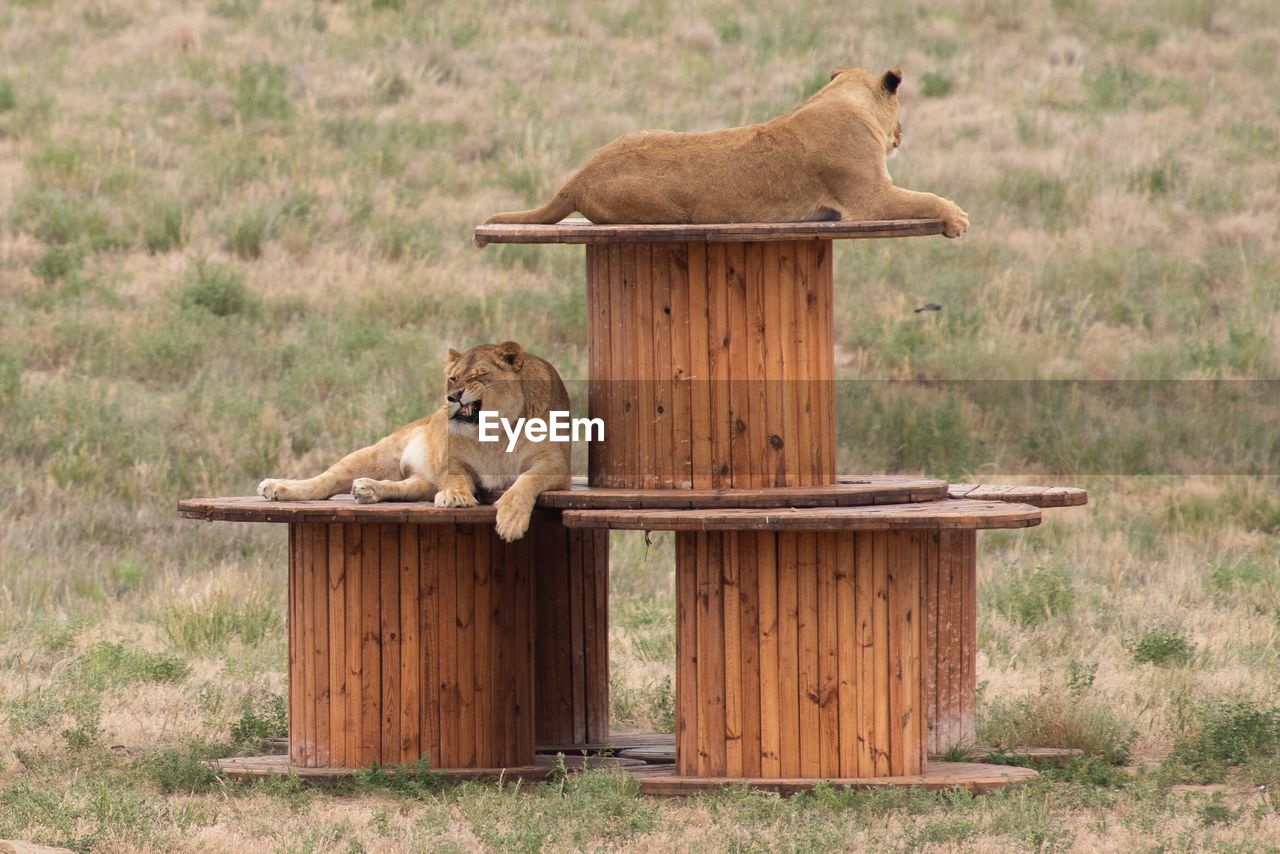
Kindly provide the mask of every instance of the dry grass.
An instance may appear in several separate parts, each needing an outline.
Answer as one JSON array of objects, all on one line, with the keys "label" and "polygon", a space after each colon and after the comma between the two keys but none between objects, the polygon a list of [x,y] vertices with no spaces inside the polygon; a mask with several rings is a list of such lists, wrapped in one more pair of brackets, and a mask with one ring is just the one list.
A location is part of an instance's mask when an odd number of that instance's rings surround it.
[{"label": "dry grass", "polygon": [[[585,308],[578,252],[550,247],[471,247],[468,230],[488,213],[541,201],[595,146],[636,127],[704,129],[766,118],[792,105],[838,64],[905,67],[907,148],[890,164],[899,183],[955,197],[975,222],[966,238],[840,245],[837,264],[838,364],[845,380],[1273,380],[1280,378],[1280,27],[1270,0],[1080,0],[734,4],[728,2],[477,5],[374,0],[343,4],[257,0],[16,0],[0,8],[0,638],[0,833],[96,850],[424,850],[561,846],[664,850],[877,847],[1251,850],[1280,844],[1280,822],[1268,791],[1280,772],[1265,754],[1228,770],[1217,795],[1172,786],[1189,775],[1164,760],[1175,745],[1203,743],[1204,709],[1234,697],[1270,710],[1280,704],[1280,520],[1274,396],[1238,410],[1195,390],[1149,425],[1138,408],[1089,390],[1067,400],[1067,426],[1056,430],[1051,411],[1021,413],[980,384],[847,383],[840,406],[843,467],[990,478],[1012,472],[1067,478],[1091,489],[1094,502],[1027,533],[983,537],[980,661],[987,732],[1009,739],[1077,740],[1105,759],[1123,742],[1136,778],[1091,763],[1022,791],[980,800],[825,792],[788,801],[741,792],[681,803],[641,801],[608,774],[537,791],[390,786],[375,779],[333,795],[281,784],[244,792],[204,778],[198,759],[231,749],[232,733],[271,727],[271,697],[283,689],[283,533],[252,526],[201,526],[172,518],[181,495],[247,492],[263,474],[298,474],[423,412],[438,393],[443,350],[514,335],[574,379],[585,376]],[[615,541],[613,647],[617,719],[642,726],[670,721],[670,544]],[[1141,655],[1173,636],[1185,640],[1188,655]],[[100,682],[79,680],[87,661],[110,671]]]}]

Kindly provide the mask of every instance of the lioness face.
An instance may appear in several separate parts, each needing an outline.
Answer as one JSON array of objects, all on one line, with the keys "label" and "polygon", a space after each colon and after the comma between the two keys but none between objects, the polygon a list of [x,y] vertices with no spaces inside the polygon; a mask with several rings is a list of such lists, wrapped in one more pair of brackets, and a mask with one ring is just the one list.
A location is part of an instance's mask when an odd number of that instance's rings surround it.
[{"label": "lioness face", "polygon": [[450,349],[446,362],[447,402],[451,424],[475,424],[479,422],[481,409],[495,411],[502,416],[513,420],[523,415],[524,395],[519,381],[524,359],[524,351],[517,342],[505,342],[498,345],[482,345],[463,353]]}]

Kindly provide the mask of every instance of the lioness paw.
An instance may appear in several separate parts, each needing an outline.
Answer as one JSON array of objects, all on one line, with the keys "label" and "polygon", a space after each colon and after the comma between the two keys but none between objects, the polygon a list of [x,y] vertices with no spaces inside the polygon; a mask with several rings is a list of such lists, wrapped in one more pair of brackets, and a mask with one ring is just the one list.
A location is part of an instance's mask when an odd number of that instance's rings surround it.
[{"label": "lioness paw", "polygon": [[257,487],[257,494],[269,501],[284,500],[289,500],[287,481],[276,479],[264,479]]},{"label": "lioness paw", "polygon": [[944,235],[949,238],[958,237],[966,232],[969,224],[968,214],[952,202],[947,202],[947,206],[943,212],[942,218],[944,222]]},{"label": "lioness paw", "polygon": [[377,487],[376,481],[370,478],[357,478],[352,482],[351,492],[357,503],[365,504],[376,503],[381,500]]},{"label": "lioness paw", "polygon": [[507,542],[512,542],[521,538],[525,535],[528,529],[533,508],[533,502],[512,492],[507,492],[494,503],[497,510],[496,523],[496,531],[500,538]]},{"label": "lioness paw", "polygon": [[458,489],[448,489],[437,492],[434,499],[434,505],[441,508],[460,507],[469,507],[476,506],[479,502],[470,492]]}]

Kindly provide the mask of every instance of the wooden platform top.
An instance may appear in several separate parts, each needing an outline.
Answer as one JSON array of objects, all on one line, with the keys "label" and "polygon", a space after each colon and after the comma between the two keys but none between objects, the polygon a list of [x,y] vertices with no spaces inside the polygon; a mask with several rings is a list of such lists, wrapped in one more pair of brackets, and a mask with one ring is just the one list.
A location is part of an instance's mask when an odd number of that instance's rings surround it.
[{"label": "wooden platform top", "polygon": [[1042,508],[1054,508],[1086,505],[1088,500],[1086,489],[1074,487],[1022,485],[968,484],[950,484],[948,495],[952,498],[965,498],[989,501],[1002,501],[1026,504]]},{"label": "wooden platform top", "polygon": [[490,504],[467,508],[437,508],[429,502],[390,502],[374,504],[359,504],[349,495],[340,495],[327,500],[303,501],[271,501],[255,496],[184,499],[178,502],[179,517],[212,521],[266,522],[357,522],[447,524],[493,524],[496,520],[496,508]]},{"label": "wooden platform top", "polygon": [[785,223],[668,224],[627,224],[597,225],[585,219],[569,218],[555,224],[503,224],[477,225],[474,230],[475,243],[482,247],[490,243],[545,244],[645,243],[654,242],[743,242],[887,238],[938,235],[943,233],[943,221],[936,219],[904,220],[833,221]]},{"label": "wooden platform top", "polygon": [[584,478],[575,478],[571,489],[544,492],[540,497],[539,504],[560,509],[671,509],[853,506],[921,502],[946,498],[948,486],[946,481],[908,476],[840,476],[838,483],[820,486],[743,489],[638,489],[587,486]]},{"label": "wooden platform top", "polygon": [[1042,518],[1039,508],[1024,504],[966,499],[949,499],[929,502],[850,507],[671,510],[565,510],[562,517],[565,527],[623,530],[669,530],[680,531],[743,530],[850,531],[1021,528],[1038,524]]}]

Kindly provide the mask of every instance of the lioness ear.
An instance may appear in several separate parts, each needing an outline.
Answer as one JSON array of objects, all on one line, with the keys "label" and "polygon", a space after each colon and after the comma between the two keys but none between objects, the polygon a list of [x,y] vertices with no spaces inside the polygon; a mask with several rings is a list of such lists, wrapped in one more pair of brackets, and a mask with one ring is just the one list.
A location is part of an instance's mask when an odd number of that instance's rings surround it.
[{"label": "lioness ear", "polygon": [[513,369],[518,371],[522,368],[524,357],[524,352],[522,348],[518,343],[512,341],[508,341],[498,345],[496,353],[497,357]]},{"label": "lioness ear", "polygon": [[450,347],[445,361],[446,367],[450,367],[459,359],[462,354],[458,351]]},{"label": "lioness ear", "polygon": [[892,94],[896,93],[902,80],[902,71],[900,67],[896,66],[886,71],[883,77],[882,82],[883,87],[888,93]]},{"label": "lioness ear", "polygon": [[846,68],[842,67],[837,67],[832,69],[830,76],[830,80],[834,80],[839,74],[847,70]]}]

